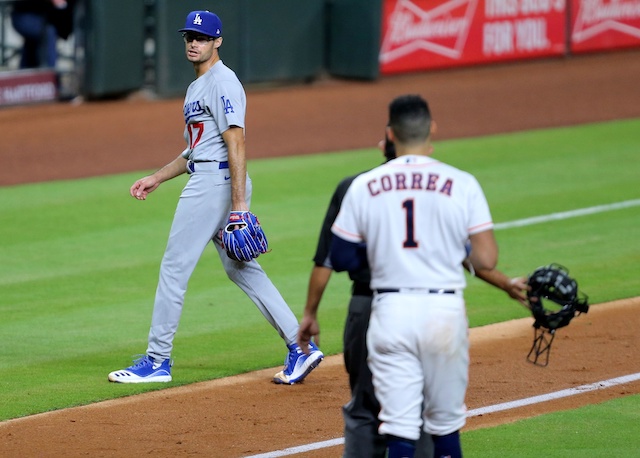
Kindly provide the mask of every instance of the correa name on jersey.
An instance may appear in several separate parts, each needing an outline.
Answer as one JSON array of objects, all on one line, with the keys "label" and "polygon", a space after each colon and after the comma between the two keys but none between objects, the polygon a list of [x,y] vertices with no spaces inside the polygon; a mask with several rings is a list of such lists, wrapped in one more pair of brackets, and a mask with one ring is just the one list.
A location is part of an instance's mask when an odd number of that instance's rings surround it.
[{"label": "correa name on jersey", "polygon": [[432,173],[424,174],[420,172],[411,172],[410,174],[404,173],[385,174],[378,178],[374,178],[367,182],[367,186],[371,196],[376,196],[384,192],[408,190],[422,190],[430,192],[438,192],[447,196],[451,196],[453,184],[453,179],[449,178],[444,179],[440,179],[440,175]]}]

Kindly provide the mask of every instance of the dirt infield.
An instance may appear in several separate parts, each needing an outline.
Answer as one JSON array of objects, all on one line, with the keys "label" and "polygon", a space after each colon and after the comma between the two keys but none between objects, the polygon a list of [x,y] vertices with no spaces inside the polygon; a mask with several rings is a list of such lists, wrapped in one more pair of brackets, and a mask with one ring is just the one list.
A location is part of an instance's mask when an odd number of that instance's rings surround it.
[{"label": "dirt infield", "polygon": [[[410,92],[423,94],[429,100],[439,127],[437,139],[441,139],[640,117],[640,50],[401,76],[371,82],[323,80],[308,86],[248,90],[247,146],[249,158],[309,153],[375,146],[386,121],[386,105],[396,95]],[[135,455],[238,457],[342,437],[341,405],[348,400],[348,382],[340,356],[328,357],[303,385],[277,386],[270,383],[274,369],[0,423],[0,457],[118,456],[135,451]],[[161,167],[183,149],[181,100],[150,101],[137,97],[126,101],[17,107],[0,110],[0,185],[84,177]],[[467,400],[469,409],[473,409],[635,373],[640,365],[638,325],[639,300],[631,299],[612,304],[597,305],[557,335],[549,368],[537,368],[524,360],[532,341],[531,319],[472,330],[470,385]],[[640,392],[639,381],[505,412],[470,418],[467,430]],[[303,454],[308,457],[340,457],[341,445]]]},{"label": "dirt infield", "polygon": [[[323,80],[309,86],[248,90],[247,151],[248,159],[370,147],[378,143],[386,123],[387,107],[392,98],[402,93],[420,93],[428,99],[438,125],[436,140],[559,126],[640,116],[640,50],[625,52],[452,70],[392,77],[373,82]],[[31,182],[91,176],[159,168],[184,149],[183,135],[182,100],[150,101],[135,97],[123,102],[96,102],[77,105],[67,104],[7,108],[0,111],[0,186]]]},{"label": "dirt infield", "polygon": [[[349,399],[348,384],[341,356],[332,356],[322,363],[303,384],[291,386],[273,385],[269,379],[279,367],[229,378],[158,391],[83,407],[54,412],[0,423],[0,457],[83,457],[120,456],[128,450],[136,450],[136,455],[224,457],[248,456],[342,437],[342,421],[340,407]],[[525,357],[532,343],[532,319],[526,319],[471,329],[471,363],[467,407],[474,409],[607,380],[637,372],[640,365],[640,353],[634,350],[640,343],[636,324],[640,306],[640,299],[631,299],[593,306],[587,315],[576,317],[570,326],[559,331],[553,346],[549,367],[542,368],[526,362]],[[584,393],[562,399],[470,418],[465,430],[495,425],[556,410],[569,409],[626,395],[640,393],[640,381]],[[342,445],[337,445],[296,455],[327,458],[341,456]]]}]

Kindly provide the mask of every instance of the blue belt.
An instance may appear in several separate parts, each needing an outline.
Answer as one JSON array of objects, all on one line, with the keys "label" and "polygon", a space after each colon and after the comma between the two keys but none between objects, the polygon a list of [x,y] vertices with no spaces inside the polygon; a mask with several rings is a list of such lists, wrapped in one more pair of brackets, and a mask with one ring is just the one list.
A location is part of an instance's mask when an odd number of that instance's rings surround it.
[{"label": "blue belt", "polygon": [[[196,168],[195,164],[200,163],[207,163],[216,162],[218,161],[202,160],[198,160],[194,161],[192,160],[188,160],[187,163],[187,168],[189,173],[194,173],[196,169]],[[222,161],[218,162],[218,169],[228,169],[229,167],[228,161]]]},{"label": "blue belt", "polygon": [[389,288],[385,289],[377,289],[375,290],[377,294],[390,293],[398,293],[402,292],[411,293],[413,289],[415,292],[421,292],[431,294],[455,294],[457,290],[447,289],[428,289],[428,290],[420,288],[414,288],[392,289]]}]

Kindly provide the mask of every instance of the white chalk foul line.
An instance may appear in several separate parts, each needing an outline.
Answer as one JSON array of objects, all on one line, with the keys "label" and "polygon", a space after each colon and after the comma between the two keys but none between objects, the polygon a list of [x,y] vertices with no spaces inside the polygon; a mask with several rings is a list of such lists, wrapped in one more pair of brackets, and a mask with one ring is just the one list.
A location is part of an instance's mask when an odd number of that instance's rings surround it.
[{"label": "white chalk foul line", "polygon": [[275,458],[297,454],[319,449],[324,448],[336,446],[344,444],[344,438],[336,438],[338,439],[329,440],[301,446],[294,447],[272,452],[268,452],[263,454],[248,456],[244,458]]},{"label": "white chalk foul line", "polygon": [[615,203],[596,206],[562,212],[554,213],[540,216],[527,218],[501,223],[494,224],[494,230],[501,230],[510,228],[527,226],[551,221],[568,219],[569,218],[593,214],[637,206],[640,206],[640,199],[636,199]]},{"label": "white chalk foul line", "polygon": [[592,391],[603,389],[622,384],[629,383],[640,380],[640,373],[636,373],[620,377],[585,385],[580,386],[551,393],[522,399],[471,410],[467,412],[467,417],[473,417],[496,412],[513,409],[525,406],[544,402],[558,399]]},{"label": "white chalk foul line", "polygon": [[[546,394],[522,399],[471,410],[467,412],[467,417],[473,417],[545,402],[584,393],[603,389],[640,380],[640,373],[636,373],[628,375],[597,382]],[[344,444],[344,437],[335,439],[314,443],[256,455],[248,456],[244,458],[277,458]]]}]

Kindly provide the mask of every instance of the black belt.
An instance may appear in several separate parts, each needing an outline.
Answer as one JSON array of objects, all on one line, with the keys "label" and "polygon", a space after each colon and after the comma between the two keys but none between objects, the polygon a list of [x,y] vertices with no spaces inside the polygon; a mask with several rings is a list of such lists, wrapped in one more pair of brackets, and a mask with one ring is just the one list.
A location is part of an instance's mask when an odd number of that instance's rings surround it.
[{"label": "black belt", "polygon": [[[457,290],[447,289],[427,289],[429,290],[419,288],[406,288],[406,292],[410,293],[411,289],[415,289],[416,292],[424,292],[430,294],[455,294]],[[396,289],[388,288],[386,289],[375,289],[376,293],[380,294],[387,293],[397,293],[401,292],[401,289]]]}]

